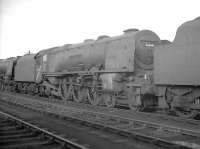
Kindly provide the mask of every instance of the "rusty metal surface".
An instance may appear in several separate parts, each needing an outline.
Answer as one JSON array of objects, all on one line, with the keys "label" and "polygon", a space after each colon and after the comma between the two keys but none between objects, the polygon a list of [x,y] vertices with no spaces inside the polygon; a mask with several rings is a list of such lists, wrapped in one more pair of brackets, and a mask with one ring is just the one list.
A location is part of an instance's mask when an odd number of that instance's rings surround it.
[{"label": "rusty metal surface", "polygon": [[[58,72],[75,71],[88,70],[94,67],[98,67],[103,66],[106,70],[121,69],[125,69],[130,71],[134,71],[134,65],[135,61],[137,65],[146,66],[151,66],[153,62],[152,50],[156,44],[160,41],[159,37],[153,32],[148,30],[143,30],[141,31],[137,31],[129,33],[126,33],[120,36],[103,38],[95,41],[86,42],[84,43],[58,47],[52,50],[48,51],[41,51],[36,58],[37,59],[43,57],[41,64],[43,68],[41,69],[45,72]],[[135,59],[137,56],[137,62]]]}]

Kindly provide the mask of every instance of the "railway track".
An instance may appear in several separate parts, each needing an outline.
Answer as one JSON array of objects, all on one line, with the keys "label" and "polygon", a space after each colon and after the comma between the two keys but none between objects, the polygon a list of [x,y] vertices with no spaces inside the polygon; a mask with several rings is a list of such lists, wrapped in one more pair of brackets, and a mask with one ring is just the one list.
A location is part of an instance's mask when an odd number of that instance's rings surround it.
[{"label": "railway track", "polygon": [[0,92],[0,95],[6,95],[13,96],[11,95],[24,97],[31,98],[32,98],[36,100],[40,100],[52,103],[60,104],[65,105],[76,106],[87,109],[97,110],[110,111],[122,113],[128,113],[132,115],[136,115],[135,114],[142,116],[150,117],[154,118],[156,117],[160,119],[169,119],[175,121],[186,123],[190,123],[195,125],[199,125],[200,123],[200,119],[199,121],[200,116],[196,119],[192,119],[188,118],[178,117],[172,113],[171,113],[168,115],[167,113],[163,113],[166,111],[152,112],[143,112],[126,109],[120,108],[108,108],[104,106],[93,106],[89,104],[85,103],[78,103],[71,101],[65,101],[52,98],[41,97],[39,96],[34,96],[26,94],[15,93],[11,92]]},{"label": "railway track", "polygon": [[128,137],[120,135],[119,134],[107,131],[100,128],[100,129],[95,128],[90,125],[84,125],[76,121],[74,121],[63,119],[58,119],[58,118],[48,114],[42,113],[18,106],[0,101],[0,110],[13,115],[14,113],[14,116],[24,120],[39,127],[59,135],[64,136],[68,139],[78,143],[90,149],[105,149],[109,148],[122,149],[122,148],[129,149],[166,149],[147,142],[142,141],[138,140]]},{"label": "railway track", "polygon": [[27,148],[32,149],[36,148],[49,149],[54,148],[59,149],[63,148],[72,149],[87,149],[87,148],[64,138],[48,131],[31,124],[11,115],[0,111],[0,148],[3,149],[15,149],[20,148],[18,149]]},{"label": "railway track", "polygon": [[18,100],[14,99],[5,101],[35,111],[47,114],[58,118],[70,120],[71,121],[75,121],[79,123],[93,127],[102,129],[116,133],[125,136],[155,144],[159,146],[170,148],[200,149],[200,131],[196,131],[191,129],[184,129],[168,125],[165,125],[158,123],[151,122],[149,121],[132,119],[101,112],[96,112],[89,110],[81,109],[59,105],[37,100]]},{"label": "railway track", "polygon": [[7,92],[1,93],[0,91],[0,96],[4,96],[16,98],[29,98],[35,100],[43,101],[54,104],[65,105],[68,107],[73,107],[87,110],[103,112],[104,113],[108,113],[115,114],[119,115],[123,117],[127,117],[131,118],[130,116],[134,117],[135,119],[144,120],[157,121],[155,122],[163,123],[164,121],[164,124],[173,125],[181,127],[183,127],[183,129],[187,129],[191,127],[191,125],[193,129],[197,129],[197,131],[200,131],[200,122],[199,120],[184,118],[168,115],[161,113],[156,113],[142,112],[130,110],[115,108],[109,108],[101,106],[94,106],[87,104],[77,103],[70,101],[65,101],[56,99],[41,97],[38,96],[38,97],[25,94],[11,93],[12,92],[6,93]]}]

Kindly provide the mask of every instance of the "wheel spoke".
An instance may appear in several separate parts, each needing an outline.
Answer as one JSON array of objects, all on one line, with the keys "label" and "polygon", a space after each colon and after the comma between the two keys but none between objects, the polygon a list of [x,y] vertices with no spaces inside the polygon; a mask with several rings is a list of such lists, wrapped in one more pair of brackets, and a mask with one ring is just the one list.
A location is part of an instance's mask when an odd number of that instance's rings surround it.
[{"label": "wheel spoke", "polygon": [[87,96],[87,94],[86,89],[80,87],[76,87],[75,89],[74,87],[72,94],[73,92],[72,96],[73,94],[73,99],[74,101],[79,103],[83,101]]},{"label": "wheel spoke", "polygon": [[108,94],[104,94],[103,97],[105,105],[110,108],[113,107],[117,106],[116,105],[116,98],[112,95]]},{"label": "wheel spoke", "polygon": [[61,87],[61,97],[63,100],[67,100],[71,99],[72,95],[72,89],[73,89],[72,85],[62,84]]},{"label": "wheel spoke", "polygon": [[90,104],[95,106],[99,104],[101,100],[101,96],[99,95],[98,94],[93,87],[92,89],[90,88],[88,88],[87,93],[88,100]]}]

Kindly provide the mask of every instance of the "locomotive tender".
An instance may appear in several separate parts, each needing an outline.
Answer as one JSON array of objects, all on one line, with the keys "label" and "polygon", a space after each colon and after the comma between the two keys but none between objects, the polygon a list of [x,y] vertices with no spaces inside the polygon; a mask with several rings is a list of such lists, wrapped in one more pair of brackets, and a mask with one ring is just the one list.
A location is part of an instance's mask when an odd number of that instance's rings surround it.
[{"label": "locomotive tender", "polygon": [[178,28],[175,39],[172,43],[161,40],[154,32],[147,30],[143,30],[131,29],[124,31],[124,34],[116,37],[101,36],[96,40],[86,40],[82,43],[78,44],[67,44],[60,47],[55,47],[41,51],[35,54],[30,54],[20,57],[0,61],[0,83],[2,89],[33,94],[39,94],[42,96],[57,96],[64,100],[71,100],[84,103],[88,102],[93,105],[99,105],[104,104],[108,107],[114,107],[118,105],[123,106],[127,106],[131,109],[140,110],[147,108],[158,108],[174,110],[181,116],[192,117],[198,115],[200,108],[200,76],[199,78],[200,70],[199,60],[200,52],[198,48],[200,48],[200,18],[185,23]]}]

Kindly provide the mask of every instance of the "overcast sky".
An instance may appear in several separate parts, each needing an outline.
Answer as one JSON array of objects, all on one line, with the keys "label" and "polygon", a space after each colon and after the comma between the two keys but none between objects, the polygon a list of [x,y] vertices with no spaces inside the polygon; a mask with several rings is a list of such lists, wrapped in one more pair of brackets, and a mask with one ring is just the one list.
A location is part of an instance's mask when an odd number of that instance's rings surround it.
[{"label": "overcast sky", "polygon": [[0,0],[0,58],[4,58],[26,54],[29,50],[34,53],[46,48],[57,46],[69,43],[77,43],[82,41],[87,38],[91,38],[95,39],[100,35],[106,35],[113,36],[122,34],[123,30],[130,28],[147,29],[151,30],[158,34],[163,39],[167,39],[171,41],[174,39],[177,27],[186,21],[193,19],[200,16],[200,10],[198,0],[190,0],[186,1],[182,0],[165,0],[167,1],[159,0]]}]

